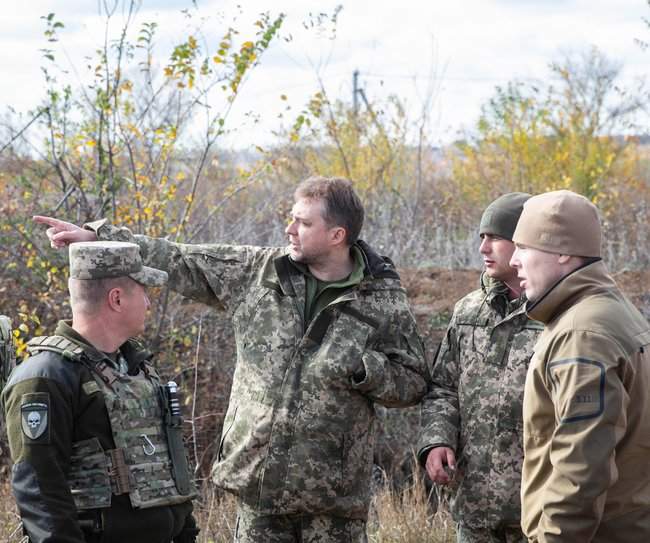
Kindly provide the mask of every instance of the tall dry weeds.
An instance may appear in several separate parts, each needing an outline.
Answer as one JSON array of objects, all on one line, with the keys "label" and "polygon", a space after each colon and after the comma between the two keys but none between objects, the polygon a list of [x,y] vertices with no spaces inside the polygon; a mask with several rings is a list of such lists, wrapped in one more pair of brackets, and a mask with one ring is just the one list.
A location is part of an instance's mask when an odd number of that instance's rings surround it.
[{"label": "tall dry weeds", "polygon": [[[437,513],[428,502],[426,490],[422,481],[418,479],[415,483],[401,491],[395,491],[387,484],[378,489],[372,501],[371,514],[368,524],[369,542],[376,543],[451,543],[454,539],[454,527],[450,517],[446,511],[439,507]],[[236,500],[231,496],[216,491],[212,485],[204,485],[200,496],[195,503],[195,514],[200,527],[199,543],[232,543],[236,522]],[[10,492],[8,482],[4,481],[0,486],[0,543],[20,543],[23,539],[21,527],[14,500]]]},{"label": "tall dry weeds", "polygon": [[0,542],[5,543],[19,543],[23,538],[20,519],[15,504],[15,502],[11,493],[8,481],[9,475],[9,471],[6,466],[0,466],[0,472],[2,479],[0,486]]},{"label": "tall dry weeds", "polygon": [[371,507],[371,513],[368,524],[368,531],[369,541],[373,543],[450,543],[455,541],[455,531],[454,524],[446,508],[446,502],[430,496],[421,477],[417,477],[410,485],[401,490],[394,490],[388,482],[376,490]]}]

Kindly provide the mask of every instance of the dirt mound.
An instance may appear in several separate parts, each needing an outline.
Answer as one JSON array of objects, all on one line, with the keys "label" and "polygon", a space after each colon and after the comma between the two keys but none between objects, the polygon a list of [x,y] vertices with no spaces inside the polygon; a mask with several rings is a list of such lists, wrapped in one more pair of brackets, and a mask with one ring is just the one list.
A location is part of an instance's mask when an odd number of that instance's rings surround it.
[{"label": "dirt mound", "polygon": [[639,309],[646,319],[650,321],[650,270],[644,270],[640,271],[624,271],[613,274],[615,280],[621,289],[634,305]]},{"label": "dirt mound", "polygon": [[425,268],[423,269],[401,269],[400,273],[410,301],[416,313],[420,314],[425,312],[429,314],[436,313],[451,313],[455,302],[463,296],[478,286],[480,272],[476,270],[445,270],[437,268]]},{"label": "dirt mound", "polygon": [[[436,268],[423,268],[421,269],[400,269],[399,272],[418,321],[424,323],[428,317],[440,324],[450,317],[455,303],[462,297],[478,287],[480,271],[471,269],[452,270]],[[638,309],[650,320],[650,269],[640,271],[622,271],[612,275],[623,292]]]}]

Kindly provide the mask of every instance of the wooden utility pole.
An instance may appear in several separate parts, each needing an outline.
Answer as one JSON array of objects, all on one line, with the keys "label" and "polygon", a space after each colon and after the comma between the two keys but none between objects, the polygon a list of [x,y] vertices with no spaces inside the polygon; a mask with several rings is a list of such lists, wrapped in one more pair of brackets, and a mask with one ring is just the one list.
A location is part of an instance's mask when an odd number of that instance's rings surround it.
[{"label": "wooden utility pole", "polygon": [[354,70],[353,75],[353,108],[355,115],[358,113],[358,100],[357,96],[358,96],[360,90],[358,86],[358,82],[359,70]]}]

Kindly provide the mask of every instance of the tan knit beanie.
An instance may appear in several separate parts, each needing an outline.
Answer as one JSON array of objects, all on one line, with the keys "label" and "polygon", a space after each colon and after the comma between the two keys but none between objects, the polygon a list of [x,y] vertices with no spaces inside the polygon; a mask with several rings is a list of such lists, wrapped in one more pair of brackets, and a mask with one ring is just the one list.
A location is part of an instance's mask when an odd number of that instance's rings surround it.
[{"label": "tan knit beanie", "polygon": [[601,231],[598,211],[595,205],[583,196],[567,190],[559,190],[534,196],[527,200],[513,236],[513,241],[518,244],[553,253],[586,257],[600,257]]}]

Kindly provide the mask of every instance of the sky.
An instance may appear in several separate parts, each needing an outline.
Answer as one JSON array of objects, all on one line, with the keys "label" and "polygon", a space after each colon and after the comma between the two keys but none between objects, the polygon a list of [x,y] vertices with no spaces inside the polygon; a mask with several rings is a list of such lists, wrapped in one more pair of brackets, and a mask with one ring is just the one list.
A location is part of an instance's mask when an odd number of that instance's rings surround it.
[{"label": "sky", "polygon": [[[162,61],[172,45],[187,35],[189,21],[180,11],[187,8],[201,21],[201,38],[213,48],[235,14],[238,18],[237,27],[246,31],[261,11],[287,14],[281,33],[291,41],[277,40],[262,59],[260,66],[250,75],[229,115],[229,126],[234,128],[223,145],[239,149],[272,143],[284,109],[288,103],[294,107],[284,118],[297,114],[322,82],[330,98],[352,100],[352,73],[359,70],[359,85],[372,102],[380,103],[393,93],[405,103],[409,116],[416,120],[425,110],[429,119],[429,140],[444,144],[473,129],[483,106],[495,93],[495,87],[516,79],[550,82],[548,64],[569,52],[579,52],[595,46],[614,61],[623,63],[620,84],[632,84],[637,78],[645,76],[650,60],[650,49],[644,52],[635,40],[650,40],[650,29],[643,19],[650,18],[650,6],[646,0],[396,0],[357,1],[249,0],[239,2],[223,0],[141,0],[134,27],[154,19],[159,25],[156,50]],[[41,48],[53,47],[73,86],[84,84],[86,60],[102,43],[106,21],[100,14],[102,4],[113,4],[116,0],[32,0],[5,12],[0,22],[0,64],[3,76],[0,88],[0,105],[24,113],[38,105],[44,94]],[[65,24],[57,44],[47,44],[43,37],[44,23],[40,17],[52,12]],[[315,26],[319,13],[331,14],[342,4],[335,27],[330,22]],[[124,16],[120,5],[112,20],[111,31],[117,33]]]}]

